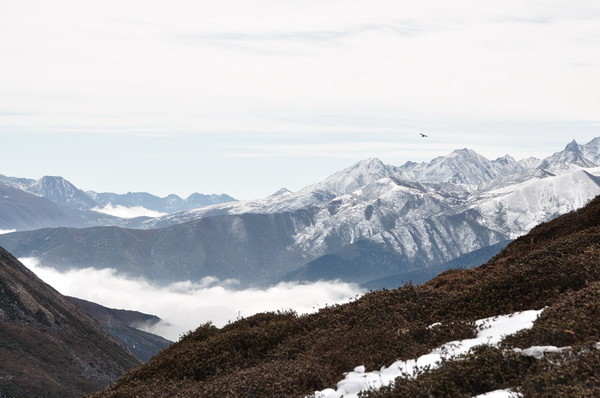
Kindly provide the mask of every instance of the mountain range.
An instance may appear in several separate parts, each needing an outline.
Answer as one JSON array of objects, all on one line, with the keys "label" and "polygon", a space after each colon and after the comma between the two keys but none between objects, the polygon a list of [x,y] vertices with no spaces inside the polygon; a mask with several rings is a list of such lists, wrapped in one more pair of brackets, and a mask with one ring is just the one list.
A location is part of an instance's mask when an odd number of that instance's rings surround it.
[{"label": "mountain range", "polygon": [[37,180],[0,175],[0,230],[30,230],[48,227],[77,227],[127,225],[129,220],[112,215],[115,208],[138,209],[144,214],[154,214],[171,213],[236,200],[230,196],[225,194],[213,195],[195,193],[184,199],[173,194],[161,198],[145,192],[130,192],[125,194],[85,192],[62,177],[54,176],[45,176]]},{"label": "mountain range", "polygon": [[111,267],[129,275],[142,276],[158,282],[168,282],[187,279],[198,280],[208,275],[223,279],[234,278],[249,286],[265,286],[283,280],[308,280],[336,278],[362,284],[390,276],[430,270],[475,251],[514,239],[538,224],[578,208],[600,193],[600,170],[597,166],[600,138],[596,138],[583,146],[573,141],[562,150],[544,159],[515,160],[508,155],[494,160],[489,160],[469,149],[460,149],[426,163],[408,162],[402,166],[387,165],[375,158],[361,161],[295,193],[283,189],[265,199],[224,203],[150,218],[117,219],[116,226],[41,229],[0,235],[0,243],[18,256],[37,257],[46,265],[61,269],[90,266],[98,268]]},{"label": "mountain range", "polygon": [[[446,271],[421,286],[408,284],[396,289],[369,292],[351,303],[327,307],[314,314],[299,315],[291,311],[259,314],[238,320],[219,329],[209,323],[201,325],[147,363],[127,373],[111,387],[92,396],[98,398],[134,396],[269,397],[327,398],[352,397],[390,398],[399,397],[594,397],[600,395],[600,322],[600,199],[599,195],[584,207],[536,227],[507,246],[492,260],[478,268]],[[463,353],[453,355],[452,350],[465,346]]]},{"label": "mountain range", "polygon": [[[62,269],[91,266],[96,268],[111,267],[129,275],[142,276],[157,282],[167,282],[212,276],[222,279],[238,279],[244,286],[265,286],[284,280],[340,279],[360,283],[401,275],[419,280],[434,270],[444,269],[444,264],[481,249],[494,247],[524,234],[536,225],[578,208],[600,193],[599,137],[584,145],[572,141],[563,150],[543,159],[528,158],[519,162],[508,155],[491,161],[469,149],[460,149],[426,163],[408,162],[401,166],[388,165],[374,158],[361,161],[297,192],[283,189],[265,199],[224,203],[155,217],[116,219],[112,226],[84,228],[49,228],[0,235],[0,244],[18,256],[37,257],[46,265]],[[491,256],[498,252],[491,249],[486,251]]]}]

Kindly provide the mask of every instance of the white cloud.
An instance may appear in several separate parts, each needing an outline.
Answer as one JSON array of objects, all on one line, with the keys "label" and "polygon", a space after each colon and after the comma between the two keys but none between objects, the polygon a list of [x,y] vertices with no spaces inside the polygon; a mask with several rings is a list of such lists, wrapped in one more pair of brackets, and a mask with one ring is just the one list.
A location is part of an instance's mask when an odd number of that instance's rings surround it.
[{"label": "white cloud", "polygon": [[122,218],[133,218],[146,216],[149,217],[157,217],[167,214],[158,211],[150,210],[140,206],[128,207],[120,205],[115,205],[109,204],[101,208],[97,207],[91,210]]},{"label": "white cloud", "polygon": [[141,279],[125,278],[113,269],[96,270],[92,268],[78,269],[62,272],[52,268],[43,267],[36,258],[21,258],[20,261],[47,283],[63,294],[84,299],[112,308],[135,310],[159,316],[164,322],[149,330],[168,339],[176,341],[184,333],[210,321],[217,326],[222,326],[242,316],[248,316],[260,312],[292,309],[300,313],[308,313],[313,312],[324,306],[348,301],[363,292],[354,284],[336,282],[319,282],[307,284],[283,283],[264,289],[253,289],[235,290],[235,281],[220,281],[215,278],[207,277],[197,282],[185,281],[160,286]]}]

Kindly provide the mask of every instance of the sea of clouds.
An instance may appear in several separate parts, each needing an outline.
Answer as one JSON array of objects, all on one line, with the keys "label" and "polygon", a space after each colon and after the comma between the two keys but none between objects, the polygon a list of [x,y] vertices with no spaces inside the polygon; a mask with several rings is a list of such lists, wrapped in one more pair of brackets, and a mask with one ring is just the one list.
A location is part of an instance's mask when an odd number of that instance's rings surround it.
[{"label": "sea of clouds", "polygon": [[76,297],[97,303],[110,308],[133,310],[155,315],[163,319],[160,323],[143,329],[162,336],[172,341],[177,341],[181,335],[207,322],[211,322],[220,327],[241,317],[246,317],[260,312],[292,309],[300,314],[315,312],[324,306],[347,302],[361,295],[364,291],[358,285],[336,281],[325,281],[310,283],[282,283],[263,289],[236,289],[237,283],[233,280],[222,281],[212,277],[206,277],[199,281],[183,281],[164,285],[160,285],[141,278],[126,277],[111,268],[102,269],[86,268],[69,270],[65,272],[44,266],[35,258],[20,258],[21,262],[47,283],[64,295]]}]

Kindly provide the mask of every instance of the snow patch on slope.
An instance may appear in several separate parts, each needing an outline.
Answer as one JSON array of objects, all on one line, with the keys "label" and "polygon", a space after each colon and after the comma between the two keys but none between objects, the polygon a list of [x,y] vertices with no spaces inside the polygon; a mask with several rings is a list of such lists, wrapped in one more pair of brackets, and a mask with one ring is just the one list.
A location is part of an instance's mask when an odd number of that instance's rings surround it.
[{"label": "snow patch on slope", "polygon": [[501,389],[478,395],[472,398],[518,398],[522,397],[522,394],[515,392],[510,389]]},{"label": "snow patch on slope", "polygon": [[421,369],[428,367],[432,369],[439,367],[443,360],[455,359],[461,355],[467,354],[474,347],[480,345],[497,345],[504,337],[532,327],[534,322],[543,310],[530,310],[515,313],[477,320],[476,324],[478,329],[477,337],[458,341],[449,342],[416,359],[395,362],[388,367],[383,367],[380,371],[365,372],[364,366],[357,367],[351,372],[347,373],[344,379],[337,383],[337,389],[330,388],[322,391],[318,391],[311,397],[318,398],[358,398],[359,392],[373,389],[377,389],[394,383],[396,377],[415,377]]}]

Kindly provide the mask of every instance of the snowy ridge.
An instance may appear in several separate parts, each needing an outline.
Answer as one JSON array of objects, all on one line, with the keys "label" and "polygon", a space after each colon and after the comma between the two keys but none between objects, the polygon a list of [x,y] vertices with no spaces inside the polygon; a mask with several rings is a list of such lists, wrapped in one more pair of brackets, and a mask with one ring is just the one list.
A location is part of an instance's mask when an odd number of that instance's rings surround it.
[{"label": "snowy ridge", "polygon": [[[168,259],[159,259],[161,272],[167,268],[167,263],[178,256],[177,243],[187,239],[199,251],[197,257],[184,259],[189,263],[181,267],[181,278],[208,276],[201,269],[212,266],[205,254],[210,253],[210,261],[220,261],[232,268],[226,272],[238,274],[240,269],[248,270],[248,283],[270,284],[279,281],[316,262],[308,278],[350,278],[344,280],[359,283],[442,265],[463,255],[523,235],[536,225],[582,206],[600,193],[600,167],[581,168],[594,163],[589,159],[599,156],[600,139],[581,146],[575,142],[569,143],[564,150],[547,158],[535,167],[537,160],[518,161],[507,155],[494,160],[489,160],[469,149],[460,149],[422,164],[408,162],[402,166],[387,165],[375,158],[364,160],[334,174],[320,182],[295,192],[283,189],[264,199],[217,204],[156,217],[121,218],[105,222],[135,229],[160,229],[172,227],[173,234],[157,232],[161,237],[166,236]],[[143,193],[130,193],[125,195],[106,194],[104,200],[128,200],[126,207],[135,209],[124,209],[114,202],[102,211],[120,211],[119,216],[149,215],[145,210],[135,207],[139,201],[177,201],[176,197],[159,198]],[[351,251],[356,259],[370,258],[369,267],[350,276],[339,259]],[[124,238],[95,230],[88,233],[111,241]],[[337,262],[336,275],[327,275],[323,270]],[[543,168],[542,164],[552,166],[552,172]],[[62,183],[63,191],[68,191],[68,185]],[[96,225],[111,217],[104,216]],[[124,265],[131,260],[122,257]],[[2,229],[15,228],[7,224]],[[67,239],[57,234],[57,240]],[[158,210],[142,205],[143,209]]]},{"label": "snowy ridge", "polygon": [[[555,174],[559,174],[585,168],[589,168],[598,166],[593,161],[586,158],[580,146],[574,140],[567,145],[563,151],[554,154],[544,160],[538,167],[539,168]],[[593,152],[594,146],[586,147],[589,155],[590,156],[595,157]]]},{"label": "snowy ridge", "polygon": [[61,205],[66,205],[80,209],[90,209],[96,206],[95,201],[89,197],[86,193],[76,187],[64,178],[56,176],[44,176],[25,188],[26,191],[40,197],[43,197]]},{"label": "snowy ridge", "polygon": [[[600,193],[600,168],[576,169],[556,175],[540,168],[527,169],[508,155],[491,161],[467,149],[454,151],[446,157],[436,158],[429,164],[410,164],[400,167],[386,165],[377,159],[368,159],[334,174],[323,181],[293,193],[284,189],[264,199],[227,203],[168,215],[141,222],[140,228],[164,227],[213,216],[252,214],[290,214],[294,228],[285,232],[294,242],[282,250],[291,253],[299,253],[307,262],[362,240],[369,240],[398,254],[407,267],[421,267],[443,263],[475,250],[523,235],[536,225],[582,206]],[[417,175],[434,182],[425,182],[409,180]],[[462,183],[448,183],[458,174]],[[564,152],[571,152],[575,144],[571,143]]]},{"label": "snowy ridge", "polygon": [[529,181],[485,192],[471,207],[479,212],[481,216],[481,223],[513,239],[526,233],[532,228],[543,221],[551,219],[581,207],[594,197],[600,194],[600,168],[584,170],[579,170],[553,177]]},{"label": "snowy ridge", "polygon": [[600,165],[600,136],[592,140],[584,145],[580,146],[580,150],[585,158],[595,163]]}]

